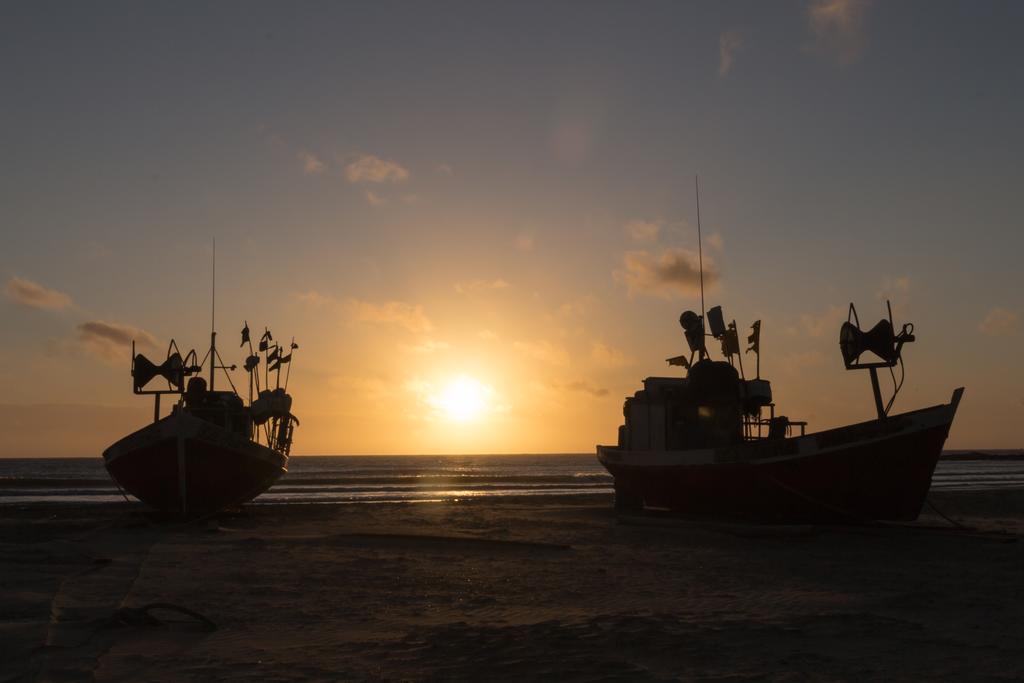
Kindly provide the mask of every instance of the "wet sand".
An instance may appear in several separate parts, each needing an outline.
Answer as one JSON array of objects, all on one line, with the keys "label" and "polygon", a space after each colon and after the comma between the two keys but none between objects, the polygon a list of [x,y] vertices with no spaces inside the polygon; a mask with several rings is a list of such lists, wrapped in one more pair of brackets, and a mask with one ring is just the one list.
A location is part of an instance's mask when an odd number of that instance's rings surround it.
[{"label": "wet sand", "polygon": [[[976,531],[958,530],[929,513],[913,527],[758,526],[701,522],[656,516],[618,518],[608,496],[523,501],[360,505],[256,506],[197,525],[156,524],[134,506],[27,506],[0,509],[0,681],[467,680],[696,680],[719,681],[888,680],[1019,680],[1024,677],[1024,491],[934,494],[932,498],[945,513]],[[209,619],[217,629],[173,610],[133,611],[153,602],[183,607]]]}]

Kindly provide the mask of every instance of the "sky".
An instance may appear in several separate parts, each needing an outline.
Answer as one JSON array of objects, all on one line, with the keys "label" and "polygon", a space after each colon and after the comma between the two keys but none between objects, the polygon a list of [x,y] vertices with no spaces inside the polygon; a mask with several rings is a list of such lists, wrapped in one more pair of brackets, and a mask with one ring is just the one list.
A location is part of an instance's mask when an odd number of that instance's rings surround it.
[{"label": "sky", "polygon": [[778,412],[822,430],[874,416],[868,376],[844,370],[836,340],[851,301],[866,328],[883,316],[891,299],[897,324],[914,322],[917,340],[905,348],[906,380],[893,411],[946,403],[955,387],[967,387],[947,448],[1020,448],[1024,405],[1021,155],[1024,149],[1024,3],[813,0],[795,2],[244,2],[6,3],[0,25],[0,152],[0,342],[6,350],[0,365],[0,457],[91,456],[152,418],[151,402],[131,394],[130,341],[159,361],[171,339],[204,355],[210,334],[212,239],[217,239],[216,327],[224,361],[241,363],[238,334],[243,324],[298,342],[289,387],[300,422],[294,454],[587,452],[615,440],[624,401],[646,377],[679,375],[664,360],[685,351],[678,315],[700,307],[694,179],[698,174],[707,307],[720,304],[742,333],[761,319],[761,375],[772,382]]}]

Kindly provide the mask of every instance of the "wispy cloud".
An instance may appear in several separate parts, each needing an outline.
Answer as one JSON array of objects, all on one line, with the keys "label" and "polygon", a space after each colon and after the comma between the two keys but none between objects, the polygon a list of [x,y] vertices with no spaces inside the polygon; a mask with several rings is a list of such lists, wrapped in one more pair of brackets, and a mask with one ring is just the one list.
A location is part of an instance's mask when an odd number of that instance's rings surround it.
[{"label": "wispy cloud", "polygon": [[434,326],[424,312],[421,305],[414,305],[398,301],[390,301],[379,304],[355,299],[348,299],[347,305],[353,319],[362,322],[396,325],[414,333],[426,333],[432,331]]},{"label": "wispy cloud", "polygon": [[867,45],[867,16],[872,0],[816,0],[807,7],[808,21],[813,40],[812,50],[836,60],[841,65],[848,65],[856,62],[862,57]]},{"label": "wispy cloud", "polygon": [[429,339],[425,339],[418,343],[413,345],[402,347],[409,352],[419,354],[428,354],[443,350],[450,348],[450,344],[444,341]]},{"label": "wispy cloud", "polygon": [[781,361],[782,367],[787,371],[792,373],[806,370],[812,368],[824,366],[825,362],[825,357],[819,350],[808,350],[806,351],[799,351],[783,354]]},{"label": "wispy cloud", "polygon": [[[639,294],[670,298],[698,294],[700,290],[700,271],[697,254],[689,250],[680,248],[666,248],[657,253],[645,251],[628,251],[624,256],[624,269],[614,271],[613,275],[617,282],[625,284],[631,296]],[[705,255],[704,262],[704,285],[706,289],[714,287],[721,278],[713,260]]]},{"label": "wispy cloud", "polygon": [[826,310],[820,313],[806,313],[800,315],[800,327],[803,333],[814,338],[835,334],[837,338],[841,324],[846,318],[849,309],[836,305],[830,305]]},{"label": "wispy cloud", "polygon": [[517,250],[524,252],[529,252],[533,250],[535,245],[535,241],[533,235],[529,233],[521,233],[514,239],[514,245]]},{"label": "wispy cloud", "polygon": [[131,343],[134,339],[137,346],[143,348],[156,348],[156,340],[154,336],[146,331],[131,325],[101,321],[91,321],[77,325],[77,338],[82,348],[100,358],[106,360],[113,360],[124,359],[128,357]]},{"label": "wispy cloud", "polygon": [[368,203],[373,206],[377,207],[386,204],[386,200],[382,197],[375,193],[369,190],[365,190],[365,197]]},{"label": "wispy cloud", "polygon": [[901,317],[906,314],[909,308],[910,301],[911,279],[909,276],[901,276],[893,278],[884,278],[879,289],[876,293],[876,297],[880,300],[890,302],[895,316]]},{"label": "wispy cloud", "polygon": [[397,183],[407,180],[410,174],[407,169],[397,162],[384,160],[373,155],[364,155],[345,166],[345,176],[349,182],[356,183]]},{"label": "wispy cloud", "polygon": [[297,292],[293,293],[293,297],[300,302],[315,308],[319,308],[333,303],[334,301],[332,297],[323,294],[315,290],[309,290],[302,292]]},{"label": "wispy cloud", "polygon": [[[420,334],[432,332],[434,327],[421,305],[408,303],[401,301],[388,301],[377,303],[352,298],[339,302],[332,296],[313,290],[291,294],[295,299],[313,308],[323,308],[327,306],[336,306],[354,321],[382,325],[393,325]],[[423,351],[429,346],[431,350],[446,348],[446,343],[427,340],[417,348],[409,350]]]},{"label": "wispy cloud", "polygon": [[742,50],[744,43],[742,34],[737,30],[729,30],[720,34],[719,45],[720,55],[719,70],[718,72],[720,77],[725,77],[731,70],[740,51]]},{"label": "wispy cloud", "polygon": [[44,310],[64,310],[72,305],[72,298],[63,292],[47,288],[35,282],[12,275],[7,282],[4,289],[5,296],[11,301],[21,306]]},{"label": "wispy cloud", "polygon": [[607,396],[610,392],[607,388],[599,387],[585,380],[576,380],[563,383],[556,383],[552,385],[554,389],[574,391],[588,394],[596,398]]},{"label": "wispy cloud", "polygon": [[461,294],[489,290],[500,290],[509,288],[510,284],[504,280],[499,278],[492,280],[478,279],[462,282],[455,283],[454,287],[456,292]]},{"label": "wispy cloud", "polygon": [[434,170],[438,175],[447,176],[452,176],[454,172],[452,166],[448,164],[443,163],[437,165]]},{"label": "wispy cloud", "polygon": [[625,229],[632,239],[639,242],[654,242],[658,239],[663,223],[660,219],[651,221],[636,219],[626,224]]},{"label": "wispy cloud", "polygon": [[632,364],[635,360],[619,349],[600,341],[594,341],[591,346],[591,359],[598,365],[605,368],[613,369],[623,367]]},{"label": "wispy cloud", "polygon": [[303,165],[304,174],[313,175],[318,174],[325,171],[327,167],[325,163],[321,161],[318,157],[311,153],[306,151],[301,151],[298,156]]},{"label": "wispy cloud", "polygon": [[530,342],[524,341],[517,341],[512,344],[516,351],[522,354],[552,365],[566,365],[569,360],[569,353],[562,347],[544,340]]},{"label": "wispy cloud", "polygon": [[1000,307],[996,307],[989,311],[979,326],[979,330],[983,333],[990,336],[1008,336],[1014,334],[1019,331],[1021,327],[1021,323],[1019,314],[1013,311]]}]

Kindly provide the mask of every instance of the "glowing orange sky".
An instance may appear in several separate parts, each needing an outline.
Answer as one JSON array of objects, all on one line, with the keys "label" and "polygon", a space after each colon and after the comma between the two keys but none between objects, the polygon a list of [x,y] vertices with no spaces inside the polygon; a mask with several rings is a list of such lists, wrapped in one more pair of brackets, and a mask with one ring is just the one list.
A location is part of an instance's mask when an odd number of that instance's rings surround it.
[{"label": "glowing orange sky", "polygon": [[[872,325],[892,298],[898,323],[915,322],[918,341],[906,349],[907,379],[895,411],[946,402],[957,385],[967,389],[948,447],[1020,448],[1017,426],[1024,415],[1020,254],[1024,252],[1018,183],[1024,97],[1019,86],[1021,4],[949,5],[816,0],[802,5],[666,4],[346,5],[295,8],[272,4],[194,6],[167,17],[144,3],[118,11],[76,4],[58,15],[24,4],[0,28],[5,105],[0,197],[3,362],[0,456],[91,455],[147,420],[152,407],[129,393],[128,341],[159,357],[171,337],[203,353],[208,333],[210,237],[218,238],[218,327],[226,362],[241,362],[236,336],[244,320],[300,342],[293,370],[298,453],[582,452],[615,439],[623,402],[647,375],[673,374],[663,360],[683,351],[679,312],[696,308],[694,174],[700,172],[708,305],[720,304],[742,330],[763,319],[762,375],[771,380],[780,412],[820,429],[873,416],[868,377],[843,371],[836,338],[850,300]],[[447,392],[460,381],[481,396],[477,415],[462,415]]]}]

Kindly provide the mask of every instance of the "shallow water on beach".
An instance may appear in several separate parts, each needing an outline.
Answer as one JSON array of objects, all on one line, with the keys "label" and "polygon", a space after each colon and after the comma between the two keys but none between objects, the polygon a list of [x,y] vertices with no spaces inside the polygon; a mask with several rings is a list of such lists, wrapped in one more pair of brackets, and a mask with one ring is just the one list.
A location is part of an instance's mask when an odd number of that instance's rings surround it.
[{"label": "shallow water on beach", "polygon": [[[592,454],[568,454],[558,455],[381,456],[297,456],[290,459],[289,472],[268,492],[259,497],[255,503],[344,503],[423,502],[484,497],[531,497],[611,494],[612,480]],[[122,495],[107,474],[100,458],[74,458],[66,459],[0,459],[0,505],[45,502],[104,503],[120,500]],[[1024,488],[1024,460],[1004,458],[994,454],[988,459],[941,459],[933,478],[933,490],[982,490]]]}]

